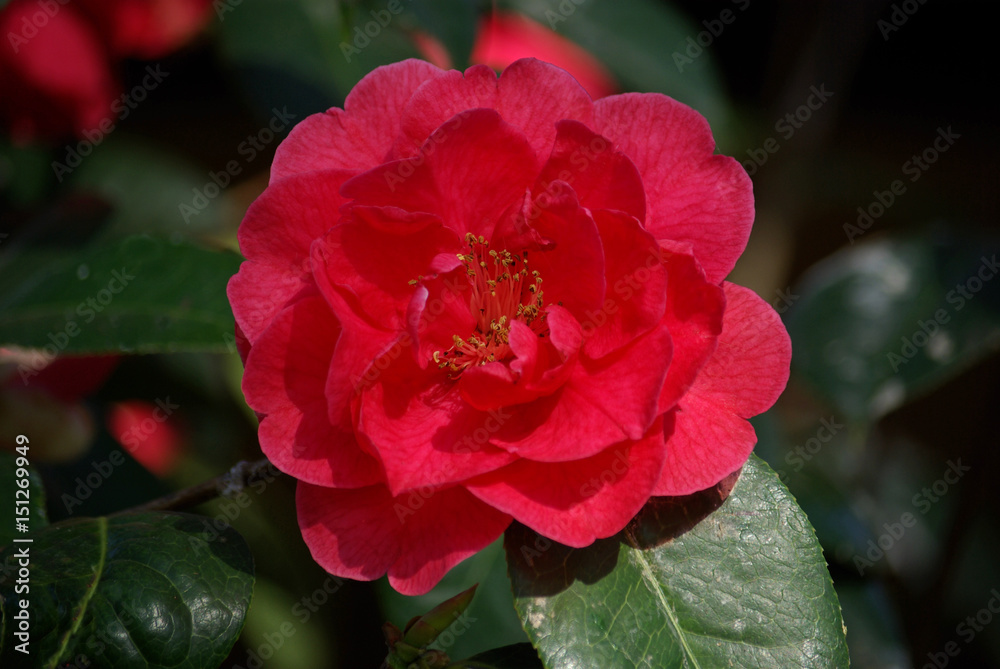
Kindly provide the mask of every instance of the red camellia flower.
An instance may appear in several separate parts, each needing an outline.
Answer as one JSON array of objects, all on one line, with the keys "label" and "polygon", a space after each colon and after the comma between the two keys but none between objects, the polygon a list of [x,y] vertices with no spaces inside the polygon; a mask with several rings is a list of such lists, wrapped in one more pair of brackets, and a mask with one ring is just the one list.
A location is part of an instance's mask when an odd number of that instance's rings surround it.
[{"label": "red camellia flower", "polygon": [[260,417],[261,448],[276,466],[298,479],[298,523],[315,559],[332,574],[366,580],[385,575],[402,594],[426,593],[452,566],[494,541],[514,518],[554,541],[578,548],[619,532],[652,495],[684,495],[709,487],[744,464],[757,438],[746,419],[769,408],[787,383],[791,343],[776,313],[751,291],[723,281],[746,245],[754,213],[750,179],[734,159],[718,155],[707,123],[697,112],[661,94],[622,94],[594,101],[566,71],[526,58],[498,75],[481,64],[461,73],[413,60],[379,68],[357,84],[342,108],[306,118],[278,148],[267,189],[250,208],[239,232],[246,260],[228,288],[245,354],[244,393]]}]

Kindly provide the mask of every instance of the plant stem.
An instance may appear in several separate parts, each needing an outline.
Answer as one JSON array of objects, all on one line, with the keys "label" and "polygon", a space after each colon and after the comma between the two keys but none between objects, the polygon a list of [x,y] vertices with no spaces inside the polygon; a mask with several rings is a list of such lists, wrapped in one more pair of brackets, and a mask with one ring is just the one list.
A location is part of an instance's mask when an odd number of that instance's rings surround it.
[{"label": "plant stem", "polygon": [[184,509],[196,506],[220,496],[231,496],[243,491],[252,481],[264,479],[271,482],[280,473],[266,458],[253,462],[241,461],[235,465],[226,473],[192,487],[172,493],[146,503],[111,514],[116,515],[131,513]]}]

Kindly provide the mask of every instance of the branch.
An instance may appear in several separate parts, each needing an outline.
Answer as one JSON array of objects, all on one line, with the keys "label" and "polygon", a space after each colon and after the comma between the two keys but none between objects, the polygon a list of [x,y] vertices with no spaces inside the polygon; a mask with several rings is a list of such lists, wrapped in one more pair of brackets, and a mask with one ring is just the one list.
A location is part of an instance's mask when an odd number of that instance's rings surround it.
[{"label": "branch", "polygon": [[152,511],[176,510],[193,507],[219,497],[228,497],[240,493],[253,481],[263,479],[271,480],[280,473],[266,458],[253,462],[241,461],[224,474],[192,487],[172,493],[143,504],[117,512],[111,515]]}]

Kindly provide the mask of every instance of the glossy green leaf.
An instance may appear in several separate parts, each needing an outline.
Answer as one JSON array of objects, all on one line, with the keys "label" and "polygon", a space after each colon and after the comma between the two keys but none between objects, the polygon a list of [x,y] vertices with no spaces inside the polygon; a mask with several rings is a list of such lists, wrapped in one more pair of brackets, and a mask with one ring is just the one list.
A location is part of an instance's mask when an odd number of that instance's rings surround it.
[{"label": "glossy green leaf", "polygon": [[843,415],[860,422],[874,420],[903,404],[906,400],[949,379],[1000,347],[1000,281],[991,280],[1000,269],[996,259],[998,244],[956,239],[944,233],[933,231],[923,238],[881,240],[857,245],[835,254],[812,268],[795,291],[800,296],[788,313],[787,326],[793,341],[793,369],[835,404]]},{"label": "glossy green leaf", "polygon": [[[0,451],[0,481],[5,481],[6,498],[0,506],[0,546],[9,545],[13,539],[30,537],[32,532],[40,531],[49,523],[45,506],[45,494],[41,479],[36,470],[30,464],[32,460],[30,447],[30,443],[20,444],[15,442],[10,444],[10,448],[22,448],[22,452],[12,452]],[[20,481],[26,481],[25,487],[21,485]],[[4,571],[9,570],[9,566],[4,565]],[[19,530],[19,525],[28,529]]]},{"label": "glossy green leaf", "polygon": [[735,477],[714,488],[684,498],[655,498],[620,536],[600,541],[585,549],[572,549],[547,541],[522,526],[515,526],[506,534],[505,543],[516,605],[527,633],[547,668],[579,666],[613,669],[693,667],[847,667],[848,655],[839,603],[819,545],[808,520],[776,475],[757,457],[752,455],[726,499],[725,492]]},{"label": "glossy green leaf", "polygon": [[206,250],[187,243],[174,243],[142,236],[75,250],[32,250],[13,255],[4,263],[0,274],[0,344],[43,349],[50,353],[172,352],[182,350],[224,351],[232,340],[234,321],[225,293],[227,281],[238,270],[240,259],[236,254]]},{"label": "glossy green leaf", "polygon": [[[5,621],[0,657],[2,666],[14,666],[23,656],[14,649],[18,643],[11,617],[21,610],[18,599],[29,600],[30,630],[29,648],[33,666],[48,668],[69,665],[113,667],[120,669],[214,669],[225,659],[240,633],[253,590],[253,561],[246,543],[235,530],[201,517],[181,514],[147,513],[61,522],[32,535],[30,550],[30,592],[16,595],[14,577],[0,577],[0,585]],[[21,543],[0,550],[0,559],[8,557]]]}]

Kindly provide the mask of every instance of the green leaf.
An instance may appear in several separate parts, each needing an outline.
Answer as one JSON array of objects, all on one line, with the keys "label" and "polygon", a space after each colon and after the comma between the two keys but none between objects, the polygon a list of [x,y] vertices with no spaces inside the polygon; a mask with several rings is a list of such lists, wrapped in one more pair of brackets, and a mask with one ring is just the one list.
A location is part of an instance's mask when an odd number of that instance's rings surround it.
[{"label": "green leaf", "polygon": [[240,259],[235,253],[209,251],[187,243],[173,243],[141,235],[78,250],[31,250],[13,256],[0,273],[0,311],[5,315],[0,325],[0,344],[45,349],[50,353],[172,352],[182,350],[224,351],[232,340],[234,321],[225,293],[228,280],[238,270]]},{"label": "green leaf", "polygon": [[787,325],[794,345],[793,369],[801,375],[855,422],[873,421],[905,403],[907,399],[932,389],[995,351],[1000,344],[1000,283],[993,280],[997,243],[956,238],[932,229],[924,238],[886,239],[857,245],[831,256],[808,271],[796,291],[801,296],[788,313]]},{"label": "green leaf", "polygon": [[376,589],[385,620],[406,621],[423,614],[438,603],[459,593],[473,583],[479,582],[476,594],[466,614],[468,625],[463,625],[461,634],[445,635],[447,644],[435,643],[434,647],[444,650],[453,658],[471,657],[485,648],[513,645],[527,640],[515,610],[503,553],[502,538],[461,563],[447,573],[439,584],[427,594],[419,596],[404,596],[392,589],[385,577],[376,582]]},{"label": "green leaf", "polygon": [[[49,524],[45,504],[45,492],[40,477],[35,469],[30,466],[31,458],[30,443],[24,444],[12,443],[12,447],[25,449],[18,453],[0,452],[0,481],[4,481],[9,494],[0,507],[0,546],[6,546],[16,538],[24,538],[31,535],[17,530],[17,523],[22,523],[28,528],[27,532],[37,532]],[[27,482],[27,487],[22,487],[18,483],[23,480]],[[17,513],[17,509],[27,508],[28,512]],[[4,565],[4,571],[9,570],[9,565]],[[22,470],[27,476],[21,474]]]},{"label": "green leaf", "polygon": [[196,167],[170,152],[133,137],[122,131],[108,137],[65,179],[73,191],[99,195],[114,206],[104,235],[121,237],[130,234],[150,234],[159,236],[217,233],[228,200],[223,196],[201,197],[219,192],[209,177],[209,170]]},{"label": "green leaf", "polygon": [[525,642],[480,653],[473,657],[450,665],[447,669],[544,669],[533,646]]},{"label": "green leaf", "polygon": [[244,88],[261,116],[270,115],[272,107],[285,107],[299,120],[309,114],[323,111],[333,105],[341,105],[347,94],[358,81],[376,67],[419,55],[405,28],[413,29],[412,18],[404,14],[394,15],[384,27],[366,11],[352,3],[331,2],[327,0],[260,0],[253,3],[245,2],[220,16],[221,45],[223,56],[228,59],[244,83]]},{"label": "green leaf", "polygon": [[724,491],[732,482],[684,498],[655,498],[621,536],[600,541],[585,549],[573,549],[553,543],[518,525],[507,531],[505,543],[516,605],[524,626],[547,668],[579,666],[619,669],[642,667],[847,667],[848,655],[839,603],[820,548],[808,520],[774,473],[757,456],[751,456],[727,499]]},{"label": "green leaf", "polygon": [[403,642],[410,645],[420,648],[426,647],[433,642],[446,630],[465,612],[472,600],[478,584],[477,584],[438,605],[425,614],[410,621],[404,631]]},{"label": "green leaf", "polygon": [[3,559],[27,545],[30,555],[30,592],[15,595],[15,580],[9,575],[0,579],[0,595],[6,620],[0,652],[0,664],[7,665],[23,657],[14,648],[19,643],[11,617],[21,610],[18,599],[29,601],[30,654],[37,667],[52,668],[64,663],[122,669],[214,669],[225,659],[239,635],[253,590],[253,561],[246,543],[235,530],[202,517],[180,514],[148,513],[66,521],[32,534],[33,544],[15,544],[0,551]]}]

